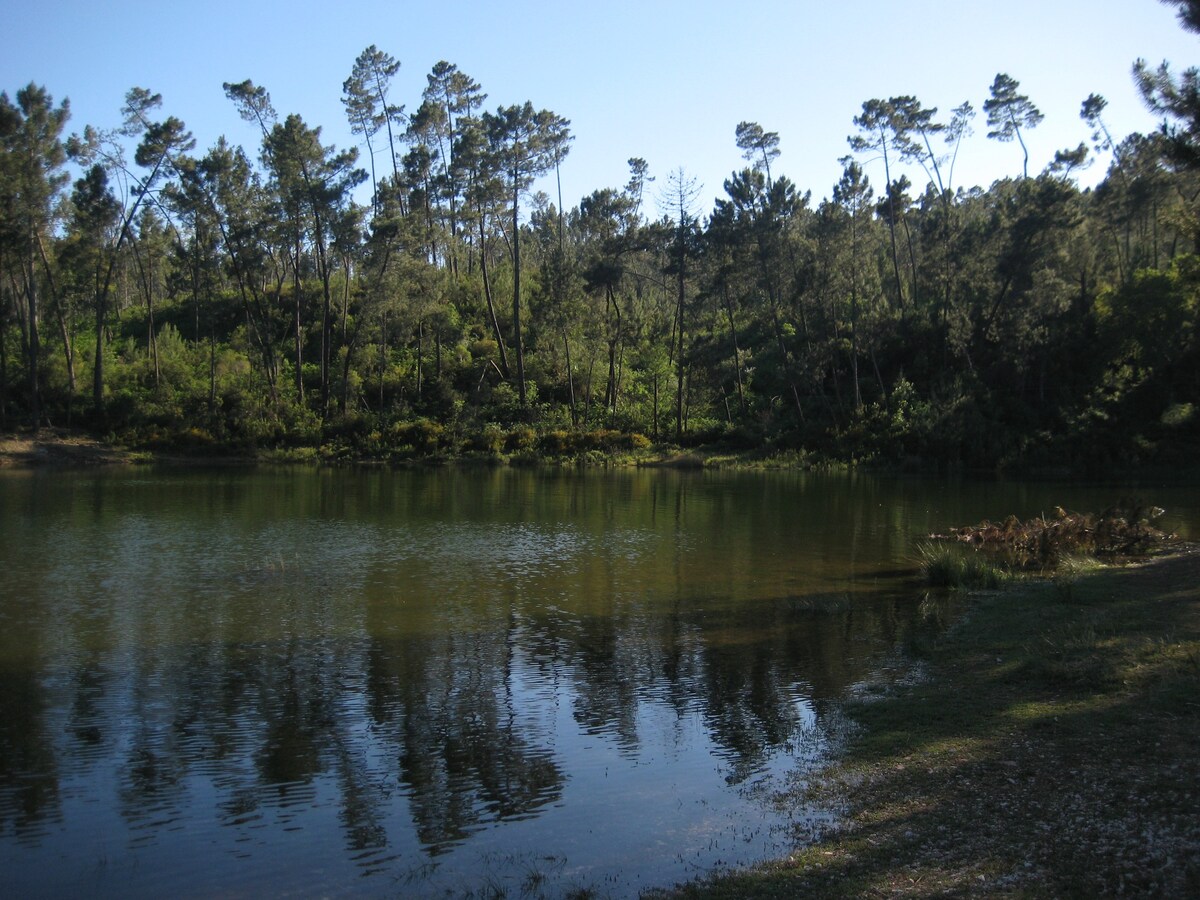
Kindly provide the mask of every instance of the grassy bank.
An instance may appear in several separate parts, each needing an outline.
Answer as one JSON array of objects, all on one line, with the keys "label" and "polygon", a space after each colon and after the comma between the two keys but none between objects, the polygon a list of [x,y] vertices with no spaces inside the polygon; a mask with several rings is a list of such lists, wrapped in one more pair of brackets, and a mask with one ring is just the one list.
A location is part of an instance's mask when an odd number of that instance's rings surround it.
[{"label": "grassy bank", "polygon": [[846,712],[859,726],[840,760],[788,799],[794,803],[822,802],[845,810],[844,828],[780,862],[678,890],[682,897],[848,897],[957,895],[1072,896],[1200,896],[1200,560],[1200,547],[1136,566],[1073,571],[1053,580],[1023,583],[973,597],[964,620],[922,653],[927,679],[890,690],[881,699],[853,701]]}]

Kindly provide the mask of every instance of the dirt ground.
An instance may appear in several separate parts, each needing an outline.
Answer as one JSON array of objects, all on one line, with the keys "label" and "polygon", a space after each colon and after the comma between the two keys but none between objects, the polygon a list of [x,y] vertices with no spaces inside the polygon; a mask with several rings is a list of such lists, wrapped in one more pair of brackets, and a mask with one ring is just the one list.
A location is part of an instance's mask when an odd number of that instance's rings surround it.
[{"label": "dirt ground", "polygon": [[105,444],[81,433],[60,429],[47,428],[35,433],[0,433],[0,467],[18,467],[68,465],[74,466],[85,465],[124,464],[134,461],[129,453]]}]

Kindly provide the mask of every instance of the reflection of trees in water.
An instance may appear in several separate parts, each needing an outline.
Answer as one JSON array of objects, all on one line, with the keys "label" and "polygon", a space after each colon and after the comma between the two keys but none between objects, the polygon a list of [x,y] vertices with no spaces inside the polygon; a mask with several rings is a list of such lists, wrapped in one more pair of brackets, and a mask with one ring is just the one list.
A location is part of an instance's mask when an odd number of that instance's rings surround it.
[{"label": "reflection of trees in water", "polygon": [[39,823],[56,820],[59,813],[59,780],[58,761],[48,734],[47,698],[39,673],[0,668],[0,836],[15,833],[19,838],[29,834]]},{"label": "reflection of trees in water", "polygon": [[391,744],[398,764],[398,778],[408,789],[412,816],[420,842],[435,852],[466,837],[472,829],[486,823],[525,816],[560,797],[565,778],[550,748],[529,724],[519,722],[513,693],[515,623],[507,619],[503,641],[487,629],[496,622],[477,622],[472,629],[450,629],[417,637],[399,636],[374,640],[369,655],[370,708],[380,735]]},{"label": "reflection of trees in water", "polygon": [[[528,714],[523,677],[555,684],[581,730],[610,738],[627,755],[643,749],[639,711],[650,703],[699,717],[735,782],[792,742],[805,714],[797,700],[831,700],[864,675],[875,654],[900,642],[916,617],[911,603],[860,598],[817,610],[805,597],[759,597],[722,561],[731,556],[755,561],[784,547],[799,495],[830,521],[851,521],[849,533],[832,527],[809,537],[833,556],[837,543],[859,541],[874,494],[741,492],[696,478],[549,479],[518,473],[488,473],[479,485],[460,475],[417,479],[417,491],[382,489],[384,481],[325,472],[318,482],[299,481],[295,499],[278,496],[274,481],[250,494],[231,489],[210,502],[210,516],[238,522],[269,549],[307,533],[295,524],[275,534],[272,503],[321,516],[320,545],[308,570],[266,566],[257,578],[206,582],[199,598],[101,595],[148,636],[117,637],[113,611],[100,604],[101,621],[73,625],[74,671],[62,679],[37,671],[0,670],[0,833],[25,831],[59,814],[58,780],[120,754],[118,807],[132,828],[146,828],[199,800],[188,795],[193,776],[211,779],[219,820],[240,829],[284,805],[301,806],[319,778],[334,786],[347,848],[382,851],[399,810],[409,815],[421,844],[437,853],[491,822],[533,815],[562,796],[570,762],[556,757],[553,727]],[[330,521],[365,521],[395,509],[404,521],[465,521],[485,536],[540,535],[536,522],[579,543],[549,543],[557,557],[543,572],[533,558],[523,578],[508,582],[481,563],[472,570],[474,596],[423,597],[401,610],[395,560],[371,559]],[[109,530],[112,546],[123,545],[131,572],[148,563],[132,549],[164,534],[147,521]],[[45,631],[84,615],[89,597],[59,599],[60,612],[40,620]],[[719,536],[722,554],[685,542],[688,534]],[[120,493],[104,501],[138,510]],[[487,565],[512,562],[503,554],[492,554]],[[158,563],[157,576],[168,582],[169,564]],[[323,638],[332,622],[344,636]]]},{"label": "reflection of trees in water", "polygon": [[420,843],[435,854],[489,823],[528,816],[561,797],[566,776],[555,756],[553,731],[522,707],[531,700],[522,678],[544,683],[549,672],[569,694],[576,723],[589,732],[610,735],[626,753],[642,747],[637,728],[641,704],[664,704],[681,715],[698,711],[734,783],[754,771],[766,757],[790,745],[802,723],[798,699],[833,699],[862,674],[879,647],[896,645],[915,620],[912,604],[874,601],[850,604],[836,612],[814,612],[794,600],[760,601],[747,608],[680,604],[663,616],[634,601],[613,601],[595,615],[523,613],[521,597],[491,601],[481,620],[475,608],[446,611],[447,619],[470,612],[475,624],[388,634],[385,626],[373,640],[289,639],[263,644],[208,642],[141,651],[127,672],[115,672],[113,659],[93,654],[61,687],[66,727],[55,735],[44,719],[52,701],[39,674],[4,673],[0,695],[0,786],[4,829],[21,830],[56,813],[58,778],[121,753],[118,805],[131,828],[142,831],[187,809],[189,774],[211,776],[221,821],[237,829],[262,820],[267,810],[312,800],[304,786],[324,777],[336,785],[340,821],[349,851],[379,851],[389,845],[388,827],[402,796]]},{"label": "reflection of trees in water", "polygon": [[613,733],[624,750],[638,751],[637,712],[641,703],[663,703],[682,714],[699,709],[718,755],[731,766],[730,782],[740,781],[772,754],[791,747],[804,723],[799,701],[810,700],[816,708],[843,695],[846,688],[864,677],[880,652],[895,647],[920,621],[911,601],[902,598],[842,600],[836,612],[811,611],[801,598],[781,598],[737,608],[699,603],[663,616],[651,616],[634,602],[613,605],[605,615],[578,617],[559,616],[535,630],[528,652],[545,671],[569,671],[574,689],[574,715],[580,727],[593,733]]}]

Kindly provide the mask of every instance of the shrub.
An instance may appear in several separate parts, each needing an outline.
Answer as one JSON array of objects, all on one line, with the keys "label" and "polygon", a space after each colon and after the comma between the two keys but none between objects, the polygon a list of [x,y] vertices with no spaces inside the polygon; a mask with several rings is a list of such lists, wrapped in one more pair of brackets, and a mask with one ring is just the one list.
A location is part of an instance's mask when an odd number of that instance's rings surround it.
[{"label": "shrub", "polygon": [[398,422],[391,427],[391,437],[397,449],[408,447],[417,455],[429,455],[437,452],[444,438],[445,430],[441,424],[427,419],[419,419],[407,422]]},{"label": "shrub", "polygon": [[488,424],[479,432],[468,439],[466,443],[467,449],[485,453],[498,454],[503,450],[505,443],[505,435],[502,429],[494,424]]},{"label": "shrub", "polygon": [[575,449],[574,435],[567,431],[560,429],[555,429],[542,435],[539,443],[542,451],[548,454],[559,455],[568,454]]},{"label": "shrub", "polygon": [[509,432],[505,440],[505,449],[509,452],[519,452],[533,448],[537,443],[537,432],[529,426],[518,426]]}]

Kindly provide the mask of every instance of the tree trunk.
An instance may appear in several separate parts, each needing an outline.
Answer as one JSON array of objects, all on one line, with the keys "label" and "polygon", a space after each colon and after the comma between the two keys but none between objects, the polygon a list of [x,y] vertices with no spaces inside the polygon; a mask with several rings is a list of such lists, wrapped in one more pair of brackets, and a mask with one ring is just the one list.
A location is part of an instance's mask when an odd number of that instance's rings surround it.
[{"label": "tree trunk", "polygon": [[595,355],[593,349],[589,359],[587,379],[585,389],[584,425],[589,424],[590,418],[590,412],[592,401],[592,389]]},{"label": "tree trunk", "polygon": [[133,249],[135,262],[145,295],[147,310],[147,352],[151,359],[154,373],[154,383],[157,388],[160,382],[160,370],[158,357],[153,314],[153,271],[150,265],[150,259],[143,263],[137,242],[133,241],[131,245]]},{"label": "tree trunk", "polygon": [[734,353],[733,353],[737,393],[740,413],[743,418],[746,412],[741,364],[740,350],[731,303],[729,297],[727,285],[723,285],[722,291],[725,309],[730,329],[730,335]]},{"label": "tree trunk", "polygon": [[657,372],[652,376],[652,429],[653,439],[657,442],[659,438],[659,376]]},{"label": "tree trunk", "polygon": [[93,371],[93,405],[97,415],[103,411],[104,361],[104,329],[107,310],[107,291],[105,287],[96,298],[95,307],[95,329],[96,333],[95,352]]},{"label": "tree trunk", "polygon": [[378,410],[381,415],[384,407],[384,379],[386,372],[387,346],[387,313],[385,309],[382,318],[380,340],[380,363],[379,386],[379,405]]},{"label": "tree trunk", "polygon": [[419,320],[417,328],[417,355],[416,378],[416,395],[419,399],[422,395],[423,381],[423,320]]},{"label": "tree trunk", "polygon": [[573,426],[578,426],[578,417],[576,405],[569,337],[565,327],[563,327],[563,333],[564,347],[568,386],[571,417]]},{"label": "tree trunk", "polygon": [[63,308],[63,300],[54,283],[53,272],[49,262],[41,235],[37,234],[37,242],[40,256],[54,303],[56,317],[64,347],[64,353],[68,379],[69,392],[73,396],[76,390],[76,377],[74,359],[73,344]]},{"label": "tree trunk", "polygon": [[676,369],[677,382],[676,405],[676,440],[681,441],[684,429],[684,415],[683,408],[685,371],[684,366],[684,323],[685,301],[685,252],[683,244],[683,226],[681,222],[679,240],[680,244],[677,280],[677,342]]},{"label": "tree trunk", "polygon": [[210,320],[209,357],[209,408],[210,414],[214,413],[216,408],[216,345],[215,326]]},{"label": "tree trunk", "polygon": [[773,304],[771,310],[773,328],[781,358],[800,422],[804,423],[805,419],[802,405],[790,362],[790,355],[787,349],[779,320],[778,311]]},{"label": "tree trunk", "polygon": [[7,364],[6,337],[8,318],[3,308],[0,306],[0,428],[7,429],[8,425],[7,417],[8,399]]},{"label": "tree trunk", "polygon": [[300,249],[300,241],[297,237],[292,267],[293,271],[293,327],[295,370],[295,383],[298,403],[303,405],[305,397],[303,373],[303,347],[301,283],[299,273]]},{"label": "tree trunk", "polygon": [[894,195],[891,189],[890,168],[886,139],[881,130],[881,140],[882,156],[885,168],[885,190],[888,196],[889,210],[888,221],[893,269],[897,287],[899,308],[904,308],[905,304],[902,281],[898,259],[898,251],[895,227],[895,208]]},{"label": "tree trunk", "polygon": [[357,341],[346,345],[346,351],[343,366],[341,385],[339,396],[339,413],[343,418],[347,414],[348,406],[348,398],[350,378],[354,351]]},{"label": "tree trunk", "polygon": [[36,274],[34,270],[32,256],[27,261],[26,269],[28,308],[28,367],[29,395],[31,423],[35,432],[40,428],[41,417],[39,372],[40,366],[40,338],[38,321],[39,317]]},{"label": "tree trunk", "polygon": [[331,281],[332,273],[327,247],[324,243],[323,224],[318,216],[315,223],[315,245],[318,269],[322,284],[322,306],[320,356],[320,401],[322,422],[326,421],[328,417],[331,388],[331,372],[333,333],[334,324]]},{"label": "tree trunk", "polygon": [[520,257],[519,234],[519,190],[518,183],[519,173],[514,170],[513,225],[513,314],[514,338],[517,362],[517,373],[520,405],[525,408],[527,401],[520,310]]},{"label": "tree trunk", "polygon": [[920,304],[920,296],[917,287],[917,264],[914,246],[910,227],[907,220],[907,216],[902,216],[902,223],[904,230],[910,263],[911,279],[911,298],[915,306]]},{"label": "tree trunk", "polygon": [[485,230],[484,217],[481,210],[479,220],[480,242],[480,257],[481,273],[489,315],[500,358],[500,368],[504,378],[508,379],[510,375],[505,345],[498,318],[491,288],[487,265],[487,256],[485,242]]}]

